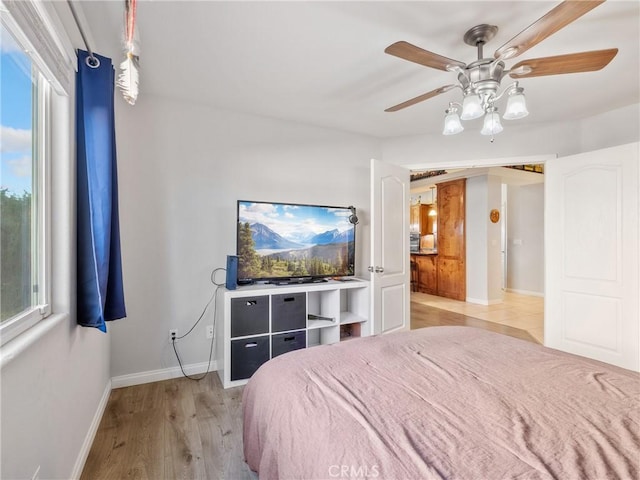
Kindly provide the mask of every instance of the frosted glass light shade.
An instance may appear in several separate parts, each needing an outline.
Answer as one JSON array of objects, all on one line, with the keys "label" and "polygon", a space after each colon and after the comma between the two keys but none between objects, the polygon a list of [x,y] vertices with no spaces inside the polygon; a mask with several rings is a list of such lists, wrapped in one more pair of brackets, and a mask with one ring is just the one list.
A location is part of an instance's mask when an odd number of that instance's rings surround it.
[{"label": "frosted glass light shade", "polygon": [[453,135],[462,132],[464,128],[461,123],[460,118],[455,110],[451,112],[446,114],[444,121],[443,135]]},{"label": "frosted glass light shade", "polygon": [[508,120],[524,118],[529,114],[526,104],[526,100],[524,94],[520,93],[517,93],[509,96],[505,112],[503,118]]},{"label": "frosted glass light shade", "polygon": [[464,97],[462,113],[460,118],[463,120],[470,120],[475,119],[481,117],[484,113],[482,106],[481,101],[479,96],[475,94],[470,94]]},{"label": "frosted glass light shade", "polygon": [[494,135],[499,133],[503,130],[498,113],[494,110],[489,112],[485,114],[483,127],[480,133],[483,135]]}]

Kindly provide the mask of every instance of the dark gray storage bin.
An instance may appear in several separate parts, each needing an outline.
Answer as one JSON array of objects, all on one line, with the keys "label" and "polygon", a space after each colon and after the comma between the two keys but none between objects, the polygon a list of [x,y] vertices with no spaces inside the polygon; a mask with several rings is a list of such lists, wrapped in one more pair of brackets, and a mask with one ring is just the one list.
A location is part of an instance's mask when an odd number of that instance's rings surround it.
[{"label": "dark gray storage bin", "polygon": [[231,338],[258,334],[264,334],[269,333],[269,296],[253,296],[255,297],[231,298]]},{"label": "dark gray storage bin", "polygon": [[292,332],[274,335],[271,338],[272,358],[277,356],[294,350],[306,348],[306,330],[301,330],[303,331]]},{"label": "dark gray storage bin", "polygon": [[272,332],[278,332],[290,330],[294,330],[306,328],[306,292],[299,293],[273,295],[271,299],[272,303]]},{"label": "dark gray storage bin", "polygon": [[247,379],[264,363],[269,360],[269,335],[235,340],[231,340],[231,373],[230,377],[231,381],[238,380]]}]

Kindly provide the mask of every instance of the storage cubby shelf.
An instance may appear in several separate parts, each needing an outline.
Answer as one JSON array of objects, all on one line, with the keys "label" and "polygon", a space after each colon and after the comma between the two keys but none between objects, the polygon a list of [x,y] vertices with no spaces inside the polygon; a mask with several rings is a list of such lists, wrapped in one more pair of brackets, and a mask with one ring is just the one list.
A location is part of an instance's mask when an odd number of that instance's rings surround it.
[{"label": "storage cubby shelf", "polygon": [[[259,366],[275,356],[297,349],[339,342],[351,338],[371,335],[373,329],[369,314],[369,281],[354,279],[348,282],[332,281],[317,283],[276,286],[272,284],[262,284],[239,287],[235,290],[224,290],[224,301],[217,324],[216,343],[216,357],[218,374],[225,388],[245,384]],[[349,328],[350,336],[345,336],[342,328]],[[314,316],[326,318],[309,318]]]},{"label": "storage cubby shelf", "polygon": [[337,325],[337,322],[328,320],[308,320],[307,323],[307,328],[310,329],[316,329],[321,328],[332,327]]},{"label": "storage cubby shelf", "polygon": [[352,312],[341,312],[340,317],[340,324],[343,325],[345,324],[360,323],[367,321],[366,319],[359,315]]}]

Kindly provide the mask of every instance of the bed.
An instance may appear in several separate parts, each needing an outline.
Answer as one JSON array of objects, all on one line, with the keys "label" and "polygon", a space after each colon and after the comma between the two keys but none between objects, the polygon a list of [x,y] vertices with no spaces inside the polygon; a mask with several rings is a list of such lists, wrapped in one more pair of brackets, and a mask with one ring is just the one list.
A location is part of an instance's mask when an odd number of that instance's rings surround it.
[{"label": "bed", "polygon": [[499,334],[470,327],[431,327],[407,332],[358,339],[292,352],[270,360],[253,375],[243,392],[243,433],[245,461],[261,480],[278,479],[372,478],[391,479],[638,479],[640,474],[640,374]]}]

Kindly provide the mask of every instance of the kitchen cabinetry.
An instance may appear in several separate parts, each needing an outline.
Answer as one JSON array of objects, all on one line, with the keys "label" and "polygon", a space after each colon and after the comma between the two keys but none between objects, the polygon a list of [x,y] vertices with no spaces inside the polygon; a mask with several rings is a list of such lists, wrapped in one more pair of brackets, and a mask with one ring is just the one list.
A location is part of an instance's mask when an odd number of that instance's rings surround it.
[{"label": "kitchen cabinetry", "polygon": [[466,301],[466,268],[465,231],[465,209],[466,179],[462,179],[438,184],[438,258],[437,265],[438,295],[462,301]]},{"label": "kitchen cabinetry", "polygon": [[412,255],[412,259],[416,261],[418,272],[418,290],[419,292],[437,295],[438,291],[437,278],[437,264],[438,258],[436,254],[425,255],[421,254]]},{"label": "kitchen cabinetry", "polygon": [[434,232],[435,220],[436,218],[434,205],[420,204],[410,206],[410,231],[413,233],[420,233],[421,236],[435,233]]},{"label": "kitchen cabinetry", "polygon": [[353,279],[345,282],[331,280],[325,283],[279,286],[264,284],[242,287],[235,290],[225,290],[222,317],[218,322],[216,348],[216,357],[218,373],[224,388],[243,385],[263,363],[276,356],[298,349],[339,342],[353,338],[372,334],[372,323],[369,318],[369,281]]},{"label": "kitchen cabinetry", "polygon": [[[437,205],[437,215],[429,217],[430,206],[420,204],[412,207],[412,221],[420,216],[419,222],[420,226],[425,225],[426,233],[421,233],[420,249],[416,253],[412,253],[412,259],[417,267],[417,290],[421,292],[466,301],[466,262],[465,239],[465,209],[466,179],[461,179],[437,184],[438,194]],[[429,233],[433,233],[437,238],[435,248],[424,245],[429,238]]]}]

